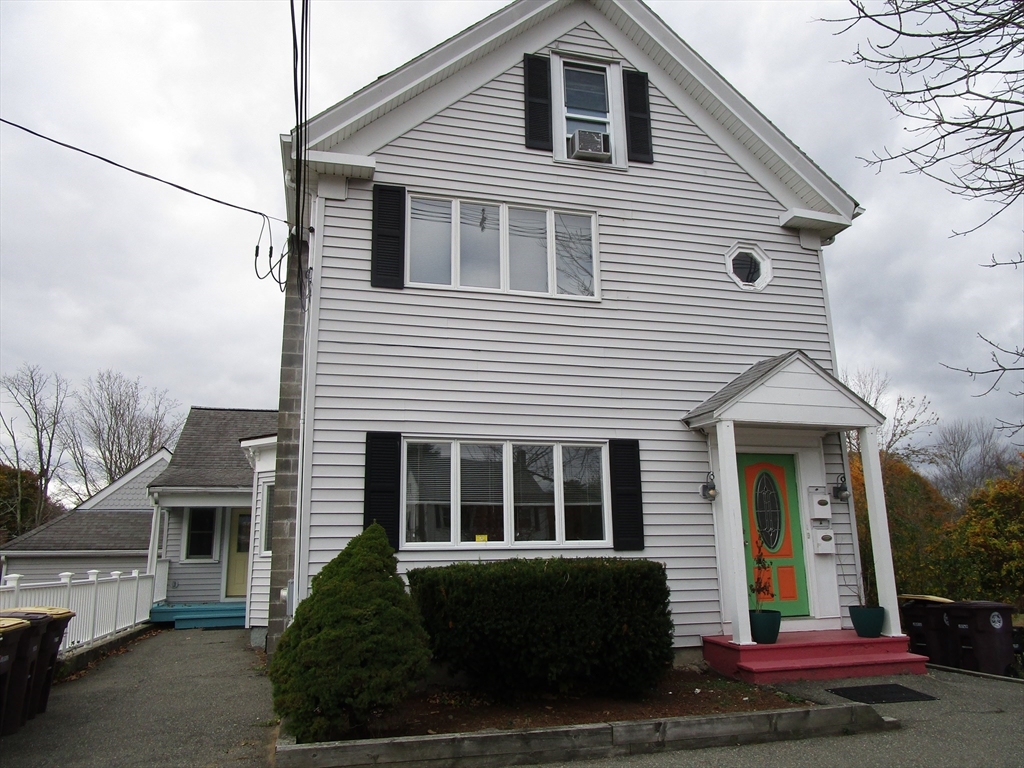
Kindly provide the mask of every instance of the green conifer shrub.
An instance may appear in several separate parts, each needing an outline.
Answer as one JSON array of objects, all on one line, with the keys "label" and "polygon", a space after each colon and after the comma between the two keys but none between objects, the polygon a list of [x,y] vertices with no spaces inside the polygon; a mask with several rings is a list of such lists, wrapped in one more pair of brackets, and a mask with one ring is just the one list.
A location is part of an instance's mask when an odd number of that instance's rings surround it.
[{"label": "green conifer shrub", "polygon": [[430,659],[427,635],[401,578],[397,574],[397,563],[383,528],[375,523],[349,542],[348,546],[313,578],[310,595],[297,606],[294,619],[282,635],[270,664],[275,712],[288,721],[288,726],[299,742],[333,740],[346,737],[355,728],[365,723],[372,710],[398,703],[424,674]]},{"label": "green conifer shrub", "polygon": [[655,686],[671,665],[673,632],[665,567],[661,563],[640,559],[596,558],[549,558],[541,559],[515,559],[491,563],[461,563],[446,567],[415,569],[407,575],[430,638],[435,660],[447,664],[453,672],[467,672],[478,685],[501,697],[520,691],[548,691],[637,695]]}]

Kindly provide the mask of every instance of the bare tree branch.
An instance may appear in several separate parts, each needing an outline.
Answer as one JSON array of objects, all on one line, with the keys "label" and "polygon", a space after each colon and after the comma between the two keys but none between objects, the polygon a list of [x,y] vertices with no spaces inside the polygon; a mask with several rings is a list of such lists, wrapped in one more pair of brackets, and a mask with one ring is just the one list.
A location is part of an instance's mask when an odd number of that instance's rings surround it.
[{"label": "bare tree branch", "polygon": [[908,145],[898,150],[883,149],[865,162],[880,167],[892,162],[909,165],[905,173],[920,173],[939,182],[959,196],[991,200],[997,210],[968,232],[979,228],[1024,197],[1024,66],[1024,4],[1018,0],[887,0],[884,4],[850,0],[854,15],[832,21],[843,25],[839,35],[863,24],[878,34],[857,49],[848,63],[863,65],[878,74],[872,81],[896,113],[910,120]]}]

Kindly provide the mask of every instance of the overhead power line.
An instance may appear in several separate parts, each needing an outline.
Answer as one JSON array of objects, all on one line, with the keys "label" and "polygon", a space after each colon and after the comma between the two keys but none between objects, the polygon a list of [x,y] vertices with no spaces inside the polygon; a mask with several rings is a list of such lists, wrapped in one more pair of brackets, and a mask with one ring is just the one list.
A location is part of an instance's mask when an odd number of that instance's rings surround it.
[{"label": "overhead power line", "polygon": [[9,120],[0,117],[0,122],[12,126],[32,135],[60,146],[89,156],[116,167],[142,177],[162,183],[184,192],[222,205],[287,224],[285,220],[266,214],[260,211],[242,206],[199,192],[178,184],[139,170],[131,168],[108,158],[45,135]]},{"label": "overhead power line", "polygon": [[[275,262],[273,252],[273,235],[269,225],[271,220],[287,224],[286,220],[275,217],[257,210],[238,205],[188,188],[184,186],[127,166],[103,156],[45,135],[14,122],[0,117],[0,123],[6,124],[54,144],[88,156],[118,168],[212,202],[262,217],[263,222],[255,252],[255,260],[254,264],[257,277],[261,280],[271,276],[284,291],[282,271],[283,253]],[[259,245],[262,240],[264,229],[268,232],[270,239],[268,258],[268,268],[265,274],[260,274],[259,263]]]}]

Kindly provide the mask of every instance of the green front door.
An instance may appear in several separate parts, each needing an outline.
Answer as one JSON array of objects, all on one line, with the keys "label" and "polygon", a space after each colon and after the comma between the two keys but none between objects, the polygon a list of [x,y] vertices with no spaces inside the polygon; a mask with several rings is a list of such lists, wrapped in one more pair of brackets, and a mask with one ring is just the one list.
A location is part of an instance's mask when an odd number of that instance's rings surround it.
[{"label": "green front door", "polygon": [[[783,616],[807,616],[809,612],[795,464],[794,456],[777,454],[737,454],[738,461],[747,584],[754,584],[754,552],[760,548],[769,563],[772,597],[762,601],[762,607],[780,611]],[[750,608],[755,608],[754,596],[748,589]]]}]

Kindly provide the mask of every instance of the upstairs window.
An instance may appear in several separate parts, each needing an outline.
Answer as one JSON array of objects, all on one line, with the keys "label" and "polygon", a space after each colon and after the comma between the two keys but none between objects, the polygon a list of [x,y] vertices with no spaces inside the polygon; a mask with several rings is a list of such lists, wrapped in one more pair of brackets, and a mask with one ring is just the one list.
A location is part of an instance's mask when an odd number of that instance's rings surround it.
[{"label": "upstairs window", "polygon": [[555,50],[548,56],[526,54],[524,61],[524,110],[525,144],[528,148],[551,151],[556,160],[568,160],[624,168],[630,162],[653,163],[648,76],[644,73],[623,68],[621,62],[576,56]]},{"label": "upstairs window", "polygon": [[597,296],[596,216],[590,213],[536,209],[493,203],[419,197],[410,197],[409,210],[407,270],[410,285],[439,286],[506,292],[517,292],[588,298]]}]

